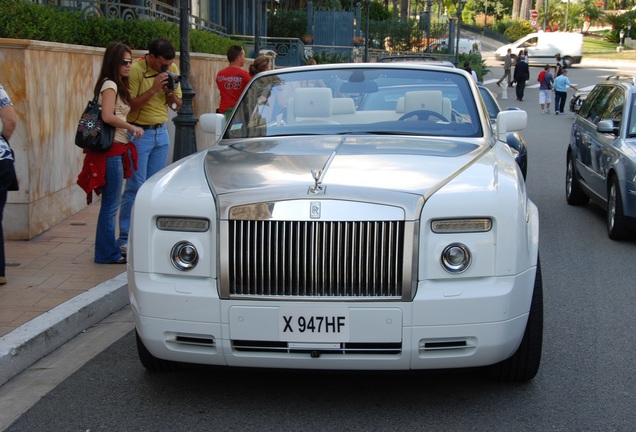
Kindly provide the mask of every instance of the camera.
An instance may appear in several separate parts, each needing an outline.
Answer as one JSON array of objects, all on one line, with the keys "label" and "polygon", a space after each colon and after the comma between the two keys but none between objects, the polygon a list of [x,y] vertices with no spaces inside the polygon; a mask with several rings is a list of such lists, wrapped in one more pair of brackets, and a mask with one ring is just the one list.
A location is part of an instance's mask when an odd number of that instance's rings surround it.
[{"label": "camera", "polygon": [[168,81],[166,85],[167,89],[174,90],[176,86],[180,83],[182,79],[181,75],[178,75],[171,72],[167,70],[167,66],[162,64],[161,71],[167,73],[168,77]]}]

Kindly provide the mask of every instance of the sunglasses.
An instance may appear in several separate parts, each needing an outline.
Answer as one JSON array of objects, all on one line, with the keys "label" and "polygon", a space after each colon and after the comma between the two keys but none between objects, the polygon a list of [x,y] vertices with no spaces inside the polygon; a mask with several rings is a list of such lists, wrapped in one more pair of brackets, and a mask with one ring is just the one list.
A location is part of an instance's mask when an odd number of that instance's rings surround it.
[{"label": "sunglasses", "polygon": [[132,63],[132,59],[124,59],[122,62],[122,66],[130,66]]}]

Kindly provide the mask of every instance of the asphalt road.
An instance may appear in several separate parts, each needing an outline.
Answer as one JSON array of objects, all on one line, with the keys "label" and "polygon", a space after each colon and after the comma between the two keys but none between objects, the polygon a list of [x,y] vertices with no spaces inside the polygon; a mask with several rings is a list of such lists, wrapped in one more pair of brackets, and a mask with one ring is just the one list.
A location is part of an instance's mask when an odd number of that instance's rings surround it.
[{"label": "asphalt road", "polygon": [[[54,388],[9,427],[8,431],[253,431],[433,430],[438,431],[633,431],[636,425],[636,339],[633,335],[636,269],[634,263],[636,240],[615,243],[607,238],[604,212],[592,204],[582,207],[568,207],[564,196],[565,156],[573,115],[540,115],[537,89],[528,88],[524,102],[516,102],[513,94],[502,106],[518,106],[528,111],[530,123],[523,134],[529,145],[528,192],[539,208],[541,220],[540,247],[544,281],[545,313],[544,349],[541,368],[535,380],[525,385],[493,383],[474,373],[319,373],[225,369],[198,367],[176,373],[148,374],[137,360],[133,333],[127,333],[89,361]],[[618,67],[578,68],[572,70],[569,77],[578,87],[585,87],[617,71]],[[65,365],[89,350],[100,337],[83,335],[90,342],[71,341],[65,359],[52,362]],[[496,65],[485,81],[495,93],[502,91],[492,83],[502,72]],[[29,379],[23,378],[24,389],[29,388]],[[532,67],[533,78],[541,71]]]}]

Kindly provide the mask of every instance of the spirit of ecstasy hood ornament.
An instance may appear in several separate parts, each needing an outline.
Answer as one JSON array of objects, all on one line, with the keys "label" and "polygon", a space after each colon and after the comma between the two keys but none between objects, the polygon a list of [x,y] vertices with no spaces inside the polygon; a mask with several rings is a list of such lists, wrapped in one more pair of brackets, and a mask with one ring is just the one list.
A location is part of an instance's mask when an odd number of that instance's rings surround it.
[{"label": "spirit of ecstasy hood ornament", "polygon": [[321,192],[323,188],[321,185],[321,178],[323,171],[321,170],[311,170],[311,173],[314,180],[314,186],[310,187],[309,190],[312,193],[316,194]]}]

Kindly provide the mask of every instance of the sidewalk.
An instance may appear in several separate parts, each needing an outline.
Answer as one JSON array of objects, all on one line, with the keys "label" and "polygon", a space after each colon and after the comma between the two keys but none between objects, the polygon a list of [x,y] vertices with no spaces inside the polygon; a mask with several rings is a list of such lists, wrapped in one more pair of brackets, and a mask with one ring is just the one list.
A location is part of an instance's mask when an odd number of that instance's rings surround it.
[{"label": "sidewalk", "polygon": [[5,241],[7,284],[0,286],[0,386],[38,360],[57,348],[87,328],[128,304],[125,265],[100,265],[93,262],[95,233],[99,207],[99,201],[29,241]]}]

